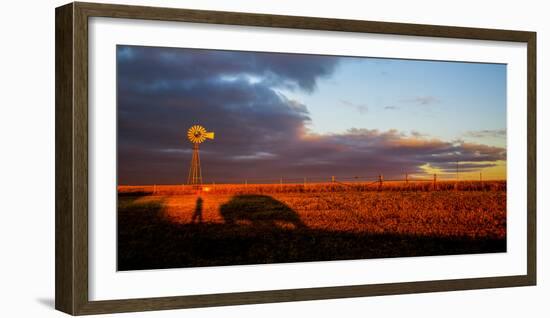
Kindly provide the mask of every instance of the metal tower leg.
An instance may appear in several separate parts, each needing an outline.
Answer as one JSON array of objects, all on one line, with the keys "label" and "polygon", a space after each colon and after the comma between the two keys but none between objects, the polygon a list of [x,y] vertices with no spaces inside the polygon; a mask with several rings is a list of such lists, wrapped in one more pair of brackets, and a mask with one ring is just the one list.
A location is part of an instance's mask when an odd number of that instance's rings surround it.
[{"label": "metal tower leg", "polygon": [[190,185],[201,186],[202,184],[202,177],[200,163],[199,149],[199,145],[198,144],[194,144],[193,149],[193,153],[192,158],[191,165],[188,177],[188,182],[186,182]]}]

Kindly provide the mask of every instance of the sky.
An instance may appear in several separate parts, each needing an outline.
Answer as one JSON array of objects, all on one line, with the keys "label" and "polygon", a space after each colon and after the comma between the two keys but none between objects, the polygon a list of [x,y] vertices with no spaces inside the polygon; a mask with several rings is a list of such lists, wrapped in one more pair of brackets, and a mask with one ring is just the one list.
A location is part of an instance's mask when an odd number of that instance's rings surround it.
[{"label": "sky", "polygon": [[428,178],[434,174],[443,179],[456,178],[457,161],[460,179],[479,179],[480,171],[485,179],[506,179],[506,64],[493,64],[275,53],[128,46],[118,45],[117,50],[117,156],[119,184],[181,184],[186,182],[192,154],[192,145],[186,138],[188,127],[198,124],[215,133],[216,138],[200,144],[201,164],[204,182],[277,182],[281,178],[288,180],[326,180],[330,178],[373,177],[382,174],[387,179],[401,179],[406,173],[412,178]]}]

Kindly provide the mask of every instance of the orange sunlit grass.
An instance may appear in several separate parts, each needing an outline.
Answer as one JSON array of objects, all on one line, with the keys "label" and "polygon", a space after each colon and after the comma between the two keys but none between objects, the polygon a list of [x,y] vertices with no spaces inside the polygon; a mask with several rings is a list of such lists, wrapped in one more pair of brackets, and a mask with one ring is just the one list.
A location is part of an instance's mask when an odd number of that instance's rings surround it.
[{"label": "orange sunlit grass", "polygon": [[183,267],[345,259],[497,252],[506,252],[506,181],[455,181],[417,182],[356,183],[286,184],[241,184],[211,185],[199,187],[180,185],[118,186],[119,250],[119,269]]},{"label": "orange sunlit grass", "polygon": [[[183,185],[119,186],[119,227],[121,251],[149,251],[136,258],[136,254],[120,254],[121,268],[156,268],[157,257],[164,260],[160,267],[177,267],[261,263],[277,261],[300,261],[426,255],[436,255],[506,251],[506,181],[420,182],[357,183],[289,184],[233,184],[196,187]],[[143,258],[149,261],[138,261]]]}]

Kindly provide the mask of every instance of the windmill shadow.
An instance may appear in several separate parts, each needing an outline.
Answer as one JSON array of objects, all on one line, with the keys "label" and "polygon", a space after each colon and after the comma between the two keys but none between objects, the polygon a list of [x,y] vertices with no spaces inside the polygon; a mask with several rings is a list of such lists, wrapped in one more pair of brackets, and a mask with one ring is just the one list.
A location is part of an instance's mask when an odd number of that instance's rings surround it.
[{"label": "windmill shadow", "polygon": [[230,201],[220,206],[220,213],[227,225],[249,225],[258,228],[272,228],[295,229],[305,229],[307,227],[301,220],[298,214],[287,205],[269,196],[263,195],[238,195],[233,197]]}]

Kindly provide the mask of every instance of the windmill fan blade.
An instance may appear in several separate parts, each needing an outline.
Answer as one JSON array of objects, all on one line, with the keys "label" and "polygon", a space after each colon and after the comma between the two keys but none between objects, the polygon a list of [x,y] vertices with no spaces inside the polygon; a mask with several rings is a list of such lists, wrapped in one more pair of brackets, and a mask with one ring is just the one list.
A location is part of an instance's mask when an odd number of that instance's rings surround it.
[{"label": "windmill fan blade", "polygon": [[214,132],[207,132],[204,134],[204,138],[205,137],[209,139],[214,139]]}]

